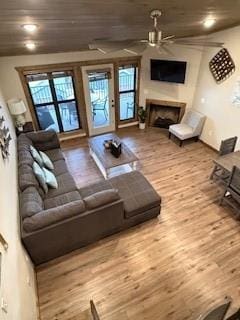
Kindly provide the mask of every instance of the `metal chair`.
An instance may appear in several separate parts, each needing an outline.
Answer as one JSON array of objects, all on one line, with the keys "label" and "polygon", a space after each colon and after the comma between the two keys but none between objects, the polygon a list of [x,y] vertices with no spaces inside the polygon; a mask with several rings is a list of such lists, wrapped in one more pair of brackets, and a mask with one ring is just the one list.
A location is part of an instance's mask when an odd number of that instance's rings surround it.
[{"label": "metal chair", "polygon": [[[237,141],[237,137],[233,137],[222,141],[221,144],[219,152],[219,156],[223,156],[228,154],[234,152]],[[210,177],[211,179],[215,178],[219,179],[224,183],[226,184],[228,179],[229,179],[229,173],[224,170],[222,169],[224,168],[217,166],[219,165],[215,165]]]},{"label": "metal chair", "polygon": [[129,110],[130,111],[131,111],[134,117],[133,111],[134,113],[134,102],[127,102],[126,115],[126,119],[128,119]]},{"label": "metal chair", "polygon": [[230,205],[235,212],[237,220],[238,219],[240,219],[240,170],[238,167],[234,166],[229,180],[227,185],[222,196],[220,200],[220,205],[221,205],[226,202],[229,206]]},{"label": "metal chair", "polygon": [[103,99],[99,99],[93,102],[92,103],[92,107],[93,121],[96,114],[96,111],[103,111],[105,116],[105,119],[108,120],[108,115],[106,107],[107,103],[107,96]]}]

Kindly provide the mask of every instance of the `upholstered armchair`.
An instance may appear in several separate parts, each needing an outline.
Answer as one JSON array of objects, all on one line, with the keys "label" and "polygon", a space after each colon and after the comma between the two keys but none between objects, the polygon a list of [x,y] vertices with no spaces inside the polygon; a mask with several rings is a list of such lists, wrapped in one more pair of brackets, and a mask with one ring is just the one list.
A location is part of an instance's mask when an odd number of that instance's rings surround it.
[{"label": "upholstered armchair", "polygon": [[192,138],[196,138],[196,142],[202,131],[205,120],[206,117],[200,113],[192,109],[191,109],[186,112],[180,124],[171,125],[169,128],[169,139],[171,138],[171,134],[178,138],[180,142],[180,146],[182,146],[183,141]]}]

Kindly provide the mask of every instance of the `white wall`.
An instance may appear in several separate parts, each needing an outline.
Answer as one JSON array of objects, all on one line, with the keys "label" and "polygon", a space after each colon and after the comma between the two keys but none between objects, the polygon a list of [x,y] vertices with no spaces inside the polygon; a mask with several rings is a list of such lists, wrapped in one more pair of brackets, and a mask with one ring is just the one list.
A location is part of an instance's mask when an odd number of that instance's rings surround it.
[{"label": "white wall", "polygon": [[4,237],[8,243],[9,247],[7,251],[3,253],[2,270],[2,274],[0,294],[7,304],[8,313],[3,312],[0,308],[0,320],[33,320],[37,319],[36,295],[35,288],[35,276],[33,267],[22,247],[19,236],[18,202],[17,183],[16,139],[15,138],[15,132],[6,106],[0,90],[0,105],[3,107],[0,110],[0,116],[4,115],[6,122],[10,129],[11,135],[13,139],[10,144],[10,159],[4,162],[0,153],[0,232]]},{"label": "white wall", "polygon": [[[158,55],[157,50],[150,48],[144,52],[142,62],[141,84],[140,93],[140,103],[145,105],[145,98],[152,98],[175,101],[186,102],[188,107],[191,107],[198,74],[201,57],[201,51],[194,49],[175,47],[170,48],[175,56]],[[77,52],[35,55],[8,57],[0,58],[0,83],[2,87],[3,93],[6,100],[15,97],[25,100],[24,94],[17,71],[15,69],[16,66],[23,66],[47,64],[89,60],[109,58],[130,55],[122,51],[121,51],[105,55],[96,51],[89,51],[85,52]],[[150,80],[150,58],[167,59],[174,59],[186,61],[189,63],[188,64],[185,84],[172,84]],[[30,113],[29,112],[26,118],[31,119]]]},{"label": "white wall", "polygon": [[[188,107],[192,107],[193,99],[197,81],[202,52],[200,49],[194,48],[190,48],[172,45],[168,47],[174,55],[159,54],[155,48],[150,48],[144,52],[142,62],[141,85],[141,92],[140,103],[143,105],[145,101],[145,98],[165,100],[182,102],[186,102]],[[184,84],[177,84],[150,80],[150,59],[176,60],[181,61],[186,61],[187,63],[186,79]]]},{"label": "white wall", "polygon": [[216,83],[209,69],[209,62],[218,51],[218,49],[212,49],[205,52],[202,58],[197,89],[195,94],[194,105],[199,111],[205,114],[207,118],[201,138],[202,140],[216,149],[219,149],[221,140],[234,136],[238,136],[239,139],[238,144],[238,149],[240,149],[240,108],[233,105],[232,100],[233,93],[236,86],[236,81],[239,80],[240,74],[240,44],[239,40],[240,34],[240,26],[210,35],[211,40],[224,42],[234,61],[236,66],[236,72],[227,80],[220,84]]},{"label": "white wall", "polygon": [[[24,56],[17,56],[0,58],[0,82],[2,89],[3,94],[6,101],[14,97],[22,99],[26,102],[24,93],[19,77],[18,73],[15,69],[15,67],[24,66],[28,66],[49,64],[70,62],[92,60],[116,57],[130,56],[126,53],[124,51],[105,55],[97,51],[83,51],[81,52],[58,53],[54,54],[28,55]],[[27,119],[31,119],[30,111],[26,114]]]}]

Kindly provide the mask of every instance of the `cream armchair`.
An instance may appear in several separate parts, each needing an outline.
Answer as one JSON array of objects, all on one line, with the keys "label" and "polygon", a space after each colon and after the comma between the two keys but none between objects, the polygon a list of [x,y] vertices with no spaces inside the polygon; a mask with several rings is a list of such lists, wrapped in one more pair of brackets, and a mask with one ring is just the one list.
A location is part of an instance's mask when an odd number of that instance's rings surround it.
[{"label": "cream armchair", "polygon": [[203,127],[206,117],[200,113],[192,109],[191,109],[186,112],[180,124],[171,125],[169,128],[169,138],[170,140],[172,134],[180,140],[180,146],[182,146],[184,140],[186,140],[192,138],[196,138],[196,142],[202,131]]}]

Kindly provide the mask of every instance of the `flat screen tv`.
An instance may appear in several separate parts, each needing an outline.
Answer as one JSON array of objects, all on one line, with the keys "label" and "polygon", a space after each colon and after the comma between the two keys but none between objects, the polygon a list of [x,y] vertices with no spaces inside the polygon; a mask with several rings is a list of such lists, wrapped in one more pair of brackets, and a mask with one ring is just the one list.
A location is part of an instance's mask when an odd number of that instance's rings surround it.
[{"label": "flat screen tv", "polygon": [[175,83],[184,83],[185,81],[186,69],[187,63],[182,61],[161,60],[151,60],[151,80],[162,81],[170,82]]}]

